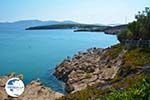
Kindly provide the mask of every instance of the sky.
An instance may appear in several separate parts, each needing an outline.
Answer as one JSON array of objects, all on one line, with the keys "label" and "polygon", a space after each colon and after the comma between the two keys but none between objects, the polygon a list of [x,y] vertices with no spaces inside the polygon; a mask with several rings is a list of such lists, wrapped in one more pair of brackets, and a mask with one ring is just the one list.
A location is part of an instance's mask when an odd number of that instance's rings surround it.
[{"label": "sky", "polygon": [[150,7],[150,0],[0,0],[0,22],[12,22],[20,20],[36,20],[34,19],[46,21],[47,20],[55,20],[57,21],[70,20],[82,23],[86,23],[103,24],[123,24],[128,22],[132,22],[134,19],[135,13],[136,15],[138,11],[142,11],[145,7]]}]

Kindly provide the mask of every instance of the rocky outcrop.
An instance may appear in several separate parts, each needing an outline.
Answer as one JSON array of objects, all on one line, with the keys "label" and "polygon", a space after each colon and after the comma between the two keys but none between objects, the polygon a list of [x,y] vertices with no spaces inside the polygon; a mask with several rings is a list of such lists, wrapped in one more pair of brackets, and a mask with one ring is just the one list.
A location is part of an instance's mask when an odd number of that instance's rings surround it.
[{"label": "rocky outcrop", "polygon": [[76,55],[71,59],[65,59],[61,64],[56,67],[54,74],[58,79],[64,81],[66,84],[66,91],[69,92],[74,92],[79,91],[86,88],[88,86],[95,85],[93,84],[100,83],[105,83],[106,80],[109,80],[114,78],[122,63],[122,58],[126,51],[124,50],[121,51],[116,58],[112,58],[110,55],[106,56],[106,54],[109,49],[92,48],[92,49],[87,50],[87,52],[83,52]]},{"label": "rocky outcrop", "polygon": [[17,75],[13,73],[7,76],[0,77],[0,100],[54,100],[59,98],[63,96],[63,94],[56,92],[52,91],[50,88],[43,86],[43,85],[39,80],[33,81],[25,87],[25,90],[23,94],[17,98],[13,98],[8,96],[5,90],[5,85],[8,79],[12,78],[13,77],[19,77],[17,78],[23,79],[23,75],[19,75],[17,76]]}]

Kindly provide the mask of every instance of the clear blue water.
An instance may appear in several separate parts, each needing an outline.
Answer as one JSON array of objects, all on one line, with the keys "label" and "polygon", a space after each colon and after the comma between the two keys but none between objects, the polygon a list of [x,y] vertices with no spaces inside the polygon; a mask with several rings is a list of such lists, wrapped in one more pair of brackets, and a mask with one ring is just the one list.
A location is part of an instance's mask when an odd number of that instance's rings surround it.
[{"label": "clear blue water", "polygon": [[112,35],[107,35],[101,32],[73,32],[73,30],[41,30],[37,31],[17,30],[10,30],[4,31],[6,30],[1,30],[0,33],[0,76],[1,76],[14,72],[18,74],[20,74],[20,73],[24,75],[24,80],[25,84],[29,83],[31,80],[39,78],[44,84],[44,85],[48,86],[57,91],[59,91],[63,92],[63,86],[61,82],[56,79],[55,78],[52,74],[56,65],[60,63],[65,58],[68,56],[72,56],[79,51],[84,51],[89,48],[94,47],[105,48],[117,43],[118,43],[116,36]]}]

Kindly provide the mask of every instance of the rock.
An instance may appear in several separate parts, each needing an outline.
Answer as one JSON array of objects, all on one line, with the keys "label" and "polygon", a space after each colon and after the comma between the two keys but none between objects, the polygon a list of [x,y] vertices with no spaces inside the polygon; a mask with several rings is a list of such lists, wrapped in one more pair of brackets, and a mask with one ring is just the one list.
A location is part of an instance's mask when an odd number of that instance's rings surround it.
[{"label": "rock", "polygon": [[8,96],[6,92],[4,87],[0,87],[0,100],[7,100],[8,98]]},{"label": "rock", "polygon": [[69,93],[73,91],[74,91],[74,87],[70,84],[66,84],[65,91]]},{"label": "rock", "polygon": [[41,82],[37,81],[32,81],[31,83],[27,85],[25,90],[24,93],[17,99],[24,100],[54,100],[59,98],[63,96],[63,94],[56,92],[52,91],[50,88],[46,87],[43,86]]},{"label": "rock", "polygon": [[104,83],[106,79],[107,80],[114,78],[120,67],[122,63],[122,59],[124,54],[125,54],[125,51],[123,49],[122,52],[117,56],[119,57],[114,58],[105,55],[108,50],[112,48],[103,49],[97,48],[91,48],[93,49],[89,49],[85,52],[81,52],[73,57],[72,60],[68,61],[64,60],[61,64],[56,67],[54,74],[56,77],[57,78],[65,82],[66,84],[66,89],[68,93],[78,91],[84,89],[89,85],[92,85],[100,82]]},{"label": "rock", "polygon": [[8,96],[5,90],[5,85],[8,79],[15,77],[17,77],[21,79],[23,79],[23,75],[17,75],[14,73],[12,73],[7,76],[1,76],[0,79],[0,100],[55,100],[65,95],[61,94],[63,93],[59,93],[54,91],[47,87],[43,86],[43,85],[40,81],[40,80],[33,81],[26,86],[25,89],[24,93],[20,96],[17,98],[13,98]]},{"label": "rock", "polygon": [[23,75],[21,74],[17,76],[19,77],[18,78],[22,80],[23,80]]}]

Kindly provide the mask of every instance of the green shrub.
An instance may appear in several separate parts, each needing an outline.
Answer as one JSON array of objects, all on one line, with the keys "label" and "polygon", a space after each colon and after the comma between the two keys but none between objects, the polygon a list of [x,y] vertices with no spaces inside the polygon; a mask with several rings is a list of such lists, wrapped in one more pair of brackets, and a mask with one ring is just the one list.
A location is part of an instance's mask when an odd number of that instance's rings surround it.
[{"label": "green shrub", "polygon": [[107,56],[109,56],[113,59],[117,57],[118,57],[118,56],[123,49],[125,49],[125,46],[121,44],[118,44],[113,46],[109,49],[108,50],[105,54],[105,58]]},{"label": "green shrub", "polygon": [[106,100],[150,100],[150,78],[148,76],[144,76],[139,80],[134,82],[130,88],[123,90],[117,90],[115,89],[111,95],[105,97]]},{"label": "green shrub", "polygon": [[[128,72],[136,70],[140,65],[141,67],[146,64],[149,64],[150,62],[150,48],[132,48],[125,53],[123,60],[123,65],[121,66],[119,71],[113,80],[107,82],[108,84],[110,86],[109,84],[113,84],[112,85],[111,87],[115,89],[112,90],[112,89],[108,87],[109,88],[100,89],[102,88],[96,88],[105,85],[100,83],[93,86],[89,86],[85,89],[71,94],[69,94],[64,97],[60,98],[60,100],[100,100],[122,100],[146,100],[150,99],[150,78],[144,74],[143,73],[139,75],[140,74],[132,74],[132,76],[130,76],[122,77],[122,74],[128,74]],[[119,45],[112,46],[110,49],[109,48],[105,54],[105,56],[109,56],[115,59],[122,50],[123,49],[125,49],[125,46],[121,44],[117,44]],[[90,73],[87,73],[87,78],[91,78]]]},{"label": "green shrub", "polygon": [[118,35],[118,39],[120,42],[124,44],[126,39],[132,39],[133,37],[133,33],[127,28],[125,29],[123,29]]}]

